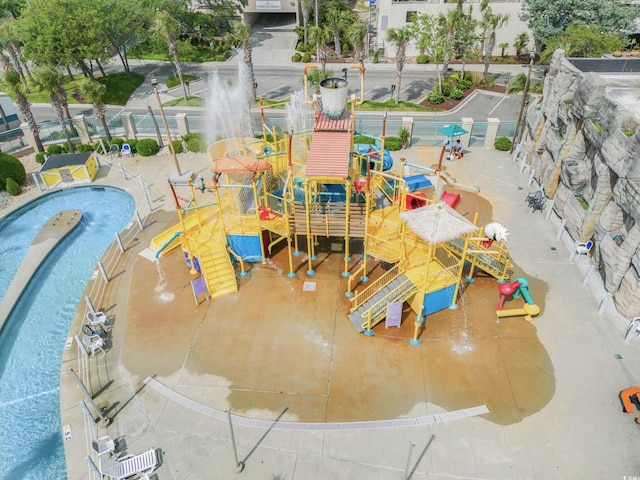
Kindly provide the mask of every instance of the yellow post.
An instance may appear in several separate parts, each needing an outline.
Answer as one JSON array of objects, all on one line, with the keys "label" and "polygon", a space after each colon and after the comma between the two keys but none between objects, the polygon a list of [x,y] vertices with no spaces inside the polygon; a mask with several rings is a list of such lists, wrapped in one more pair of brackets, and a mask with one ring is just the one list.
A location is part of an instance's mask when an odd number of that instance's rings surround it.
[{"label": "yellow post", "polygon": [[350,214],[350,207],[351,185],[350,181],[347,177],[345,180],[345,204],[346,208],[345,217],[345,247],[344,266],[344,270],[342,274],[343,277],[349,277],[348,266],[350,260],[349,251],[349,240],[350,234],[349,230]]},{"label": "yellow post", "polygon": [[305,209],[307,238],[308,258],[308,267],[307,274],[311,276],[315,273],[313,269],[312,259],[313,255],[313,239],[311,234],[310,217],[310,213],[309,209],[311,198],[310,191],[309,180],[308,178],[304,180],[305,198]]},{"label": "yellow post", "polygon": [[[472,233],[466,235],[463,250],[458,268],[459,269],[459,273],[450,308],[455,310],[457,307],[456,300],[460,288],[460,284],[462,281],[462,277],[464,266],[466,256],[471,236],[474,234]],[[478,214],[476,211],[473,222],[475,226],[476,225]]]}]

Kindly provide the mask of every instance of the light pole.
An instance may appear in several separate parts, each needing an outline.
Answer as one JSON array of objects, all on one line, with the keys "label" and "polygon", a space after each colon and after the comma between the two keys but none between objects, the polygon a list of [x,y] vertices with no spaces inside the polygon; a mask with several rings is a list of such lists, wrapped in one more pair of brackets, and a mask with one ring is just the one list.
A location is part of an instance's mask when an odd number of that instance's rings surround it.
[{"label": "light pole", "polygon": [[182,177],[182,174],[178,160],[177,156],[174,149],[170,132],[166,118],[161,101],[159,95],[157,87],[158,83],[156,78],[152,78],[151,81],[159,108],[165,129],[168,139],[169,147],[172,154],[178,177]]},{"label": "light pole", "polygon": [[521,102],[518,114],[516,126],[513,137],[511,146],[510,153],[513,153],[516,143],[520,141],[521,134],[519,131],[521,127],[524,129],[524,125],[521,125],[522,121],[523,113],[527,98],[530,81],[531,74],[534,61],[535,57],[535,53],[531,51],[529,53],[530,60],[525,84],[523,92],[523,96]]}]

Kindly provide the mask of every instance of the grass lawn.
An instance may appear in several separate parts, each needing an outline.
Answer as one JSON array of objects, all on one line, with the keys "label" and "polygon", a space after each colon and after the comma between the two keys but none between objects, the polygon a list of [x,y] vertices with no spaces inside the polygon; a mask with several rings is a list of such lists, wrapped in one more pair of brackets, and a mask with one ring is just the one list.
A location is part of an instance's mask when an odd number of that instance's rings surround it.
[{"label": "grass lawn", "polygon": [[163,106],[168,107],[177,106],[200,107],[204,106],[205,102],[203,98],[195,96],[189,96],[187,102],[181,97],[171,101],[163,103]]},{"label": "grass lawn", "polygon": [[125,105],[131,95],[144,81],[144,75],[132,71],[128,78],[126,72],[120,72],[118,73],[109,75],[97,80],[108,88],[102,103],[114,105]]},{"label": "grass lawn", "polygon": [[[124,72],[122,72],[95,79],[107,87],[107,92],[102,103],[114,105],[125,105],[130,96],[144,81],[144,76],[138,73],[132,72],[129,78]],[[73,81],[68,81],[65,86],[69,104],[75,104],[79,103],[74,96],[74,92],[85,78],[81,75],[77,75]],[[50,103],[50,97],[48,93],[37,90],[35,87],[31,87],[32,91],[26,96],[31,103]],[[16,99],[10,94],[13,101]]]}]

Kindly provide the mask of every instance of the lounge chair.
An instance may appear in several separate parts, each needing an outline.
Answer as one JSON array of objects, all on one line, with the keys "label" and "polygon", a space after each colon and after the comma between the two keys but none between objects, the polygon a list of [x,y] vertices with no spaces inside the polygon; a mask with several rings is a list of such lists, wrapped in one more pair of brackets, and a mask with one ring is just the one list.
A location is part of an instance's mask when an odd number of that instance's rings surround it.
[{"label": "lounge chair", "polygon": [[158,465],[158,458],[156,449],[153,449],[137,455],[127,455],[114,460],[114,459],[106,457],[100,457],[99,462],[99,469],[101,474],[109,478],[113,478],[119,480],[127,478],[137,474],[148,474],[154,471]]},{"label": "lounge chair", "polygon": [[114,453],[116,446],[116,442],[108,436],[104,436],[91,442],[91,447],[94,452],[100,457],[105,454],[109,453],[110,454]]},{"label": "lounge chair", "polygon": [[92,327],[101,327],[103,330],[106,324],[107,324],[108,320],[106,316],[102,311],[98,311],[94,313],[90,311],[86,314],[87,320]]},{"label": "lounge chair", "polygon": [[106,353],[103,348],[104,346],[104,341],[100,336],[96,334],[92,335],[85,333],[83,328],[83,332],[81,334],[81,342],[84,347],[91,355],[95,355],[96,351],[102,351],[106,356]]}]

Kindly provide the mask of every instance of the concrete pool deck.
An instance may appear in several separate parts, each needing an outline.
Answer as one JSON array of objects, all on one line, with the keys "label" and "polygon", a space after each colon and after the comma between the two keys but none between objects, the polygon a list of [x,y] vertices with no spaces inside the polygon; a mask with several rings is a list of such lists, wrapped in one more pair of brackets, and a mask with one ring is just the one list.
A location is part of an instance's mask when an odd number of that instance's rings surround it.
[{"label": "concrete pool deck", "polygon": [[[195,306],[189,286],[190,276],[179,251],[161,257],[162,282],[154,263],[140,255],[152,237],[177,222],[166,179],[174,167],[170,157],[123,160],[129,170],[143,175],[154,197],[153,210],[145,229],[123,255],[101,307],[112,321],[105,354],[91,359],[91,386],[96,404],[114,420],[107,430],[94,426],[90,435],[122,438],[120,451],[137,454],[153,447],[162,449],[162,462],[156,473],[157,479],[399,479],[408,470],[413,478],[618,478],[640,474],[634,415],[624,414],[617,393],[640,382],[638,342],[623,343],[627,322],[608,305],[597,314],[603,291],[594,275],[585,287],[582,283],[590,261],[582,256],[570,262],[570,240],[556,237],[558,225],[526,207],[527,177],[506,153],[472,149],[461,161],[445,162],[446,171],[462,183],[481,185],[480,201],[471,206],[464,197],[457,211],[472,217],[477,209],[483,221],[498,220],[510,229],[508,245],[517,272],[531,281],[531,294],[543,311],[529,323],[519,316],[496,321],[494,307],[499,299],[495,281],[481,276],[467,286],[456,311],[446,310],[428,318],[418,348],[408,345],[414,321],[407,311],[400,329],[377,327],[372,338],[357,333],[345,315],[347,304],[340,251],[323,240],[314,278],[307,277],[304,256],[298,257],[296,279],[288,279],[280,251],[266,265],[255,264],[237,293]],[[62,425],[71,425],[71,439],[65,443],[69,479],[90,478],[85,457],[89,454],[80,394],[68,370],[79,366],[75,348],[64,352],[60,393]],[[95,181],[122,187],[143,203],[142,188],[134,181],[125,182],[117,169],[104,169]],[[396,153],[413,163],[431,166],[439,149],[414,148]],[[181,165],[208,178],[208,161],[204,155],[182,154]],[[238,456],[245,466],[243,473],[236,473],[225,410],[233,412]],[[69,335],[79,331],[83,311],[77,313]],[[315,291],[305,287],[305,282],[314,282]]]}]

